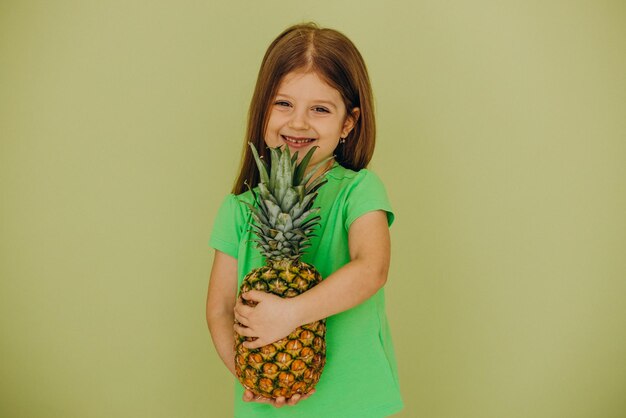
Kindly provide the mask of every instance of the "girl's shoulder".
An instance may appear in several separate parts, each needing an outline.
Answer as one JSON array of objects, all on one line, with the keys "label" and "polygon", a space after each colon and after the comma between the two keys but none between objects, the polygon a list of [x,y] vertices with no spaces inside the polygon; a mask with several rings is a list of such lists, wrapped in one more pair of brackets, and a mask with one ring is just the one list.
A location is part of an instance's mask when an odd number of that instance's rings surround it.
[{"label": "girl's shoulder", "polygon": [[364,188],[367,189],[371,188],[380,189],[385,189],[384,185],[380,177],[372,170],[364,168],[357,171],[344,167],[337,163],[327,172],[326,176],[329,182],[337,183],[338,186],[352,188],[358,187],[360,189]]},{"label": "girl's shoulder", "polygon": [[[225,197],[225,201],[230,201],[233,206],[241,207],[242,210],[248,206],[245,204],[254,204],[254,197],[251,191],[249,189],[244,192],[238,194],[230,193]],[[258,186],[254,188],[254,192],[258,193]]]},{"label": "girl's shoulder", "polygon": [[250,190],[248,190],[244,192],[236,195],[235,194],[231,194],[232,198],[238,202],[241,203],[245,202],[248,203],[252,203],[254,200],[252,193]]},{"label": "girl's shoulder", "polygon": [[221,204],[218,209],[217,215],[217,219],[222,221],[228,219],[234,219],[236,223],[242,222],[248,215],[247,204],[252,204],[254,201],[252,194],[249,190],[240,194],[228,193],[223,199]]}]

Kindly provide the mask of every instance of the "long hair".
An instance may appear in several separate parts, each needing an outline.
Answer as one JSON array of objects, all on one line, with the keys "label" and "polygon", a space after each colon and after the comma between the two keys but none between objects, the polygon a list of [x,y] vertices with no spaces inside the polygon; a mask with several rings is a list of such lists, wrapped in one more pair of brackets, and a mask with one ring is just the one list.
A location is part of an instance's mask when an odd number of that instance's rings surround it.
[{"label": "long hair", "polygon": [[338,163],[347,168],[357,171],[366,167],[373,155],[376,131],[374,115],[372,91],[366,66],[361,55],[353,43],[344,35],[336,30],[318,27],[315,23],[305,23],[292,26],[283,31],[269,46],[262,61],[249,109],[246,135],[244,143],[239,174],[233,189],[233,194],[239,194],[247,190],[246,184],[253,188],[259,181],[259,173],[247,142],[252,142],[266,161],[270,159],[269,152],[264,140],[264,134],[268,122],[271,106],[281,82],[288,73],[295,71],[314,72],[327,83],[339,92],[345,104],[347,116],[351,115],[353,108],[359,107],[360,114],[346,140],[335,149],[335,157]]}]

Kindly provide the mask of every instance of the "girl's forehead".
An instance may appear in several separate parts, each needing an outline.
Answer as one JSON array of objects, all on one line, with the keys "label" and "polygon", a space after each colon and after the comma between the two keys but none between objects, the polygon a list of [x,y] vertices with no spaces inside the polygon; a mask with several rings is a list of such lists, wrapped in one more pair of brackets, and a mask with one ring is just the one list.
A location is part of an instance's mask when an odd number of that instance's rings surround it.
[{"label": "girl's forehead", "polygon": [[289,92],[298,93],[305,95],[307,93],[315,93],[336,96],[340,99],[341,95],[337,89],[332,86],[322,77],[317,72],[309,71],[292,71],[284,76],[279,83],[277,94]]}]

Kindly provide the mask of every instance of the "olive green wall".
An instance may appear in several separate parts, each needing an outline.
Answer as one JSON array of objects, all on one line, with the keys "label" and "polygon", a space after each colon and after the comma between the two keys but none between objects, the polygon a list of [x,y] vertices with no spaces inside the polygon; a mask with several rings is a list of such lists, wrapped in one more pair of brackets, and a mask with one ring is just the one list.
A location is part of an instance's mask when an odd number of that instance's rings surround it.
[{"label": "olive green wall", "polygon": [[622,1],[319,1],[315,2],[173,1],[2,1],[0,7],[0,417],[227,417],[232,414],[231,381],[214,352],[204,320],[205,295],[212,254],[206,243],[217,207],[229,189],[237,167],[247,108],[258,65],[268,43],[287,25],[309,19],[342,30],[354,40],[368,62],[377,101],[380,140],[372,167],[385,180],[398,216],[393,233],[393,267],[387,287],[388,306],[398,354],[406,409],[397,417],[468,418],[622,417],[626,408],[626,90],[626,4]]}]

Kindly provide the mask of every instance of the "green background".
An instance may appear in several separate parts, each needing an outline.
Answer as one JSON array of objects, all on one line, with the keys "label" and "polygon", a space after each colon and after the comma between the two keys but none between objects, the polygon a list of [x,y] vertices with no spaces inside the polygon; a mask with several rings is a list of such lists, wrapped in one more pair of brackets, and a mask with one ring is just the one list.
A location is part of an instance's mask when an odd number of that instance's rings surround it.
[{"label": "green background", "polygon": [[212,347],[203,314],[212,253],[207,243],[216,210],[236,174],[248,105],[260,61],[269,42],[289,24],[311,19],[344,32],[358,45],[368,64],[376,98],[379,133],[373,168],[386,183],[398,218],[392,229],[393,265],[387,288],[388,309],[397,351],[406,409],[397,417],[534,417],[625,417],[626,410],[626,3],[622,1],[319,1],[315,2],[173,1],[4,1],[0,3],[0,408],[1,417],[231,417],[232,382]]}]

